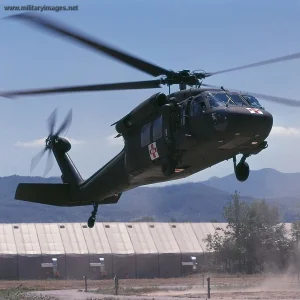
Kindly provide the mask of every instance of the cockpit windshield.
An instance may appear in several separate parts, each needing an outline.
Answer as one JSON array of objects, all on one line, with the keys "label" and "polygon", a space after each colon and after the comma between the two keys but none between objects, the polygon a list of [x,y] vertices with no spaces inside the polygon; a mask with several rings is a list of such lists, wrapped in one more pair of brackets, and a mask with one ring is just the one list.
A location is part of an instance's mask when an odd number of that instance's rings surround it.
[{"label": "cockpit windshield", "polygon": [[260,104],[256,98],[250,95],[241,95],[234,93],[226,92],[228,93],[222,92],[209,92],[207,93],[208,97],[210,106],[213,108],[228,106],[238,106],[257,107],[261,108]]},{"label": "cockpit windshield", "polygon": [[250,95],[242,95],[244,94],[240,95],[251,105],[249,106],[255,107],[262,108],[261,104],[259,102],[254,96]]}]

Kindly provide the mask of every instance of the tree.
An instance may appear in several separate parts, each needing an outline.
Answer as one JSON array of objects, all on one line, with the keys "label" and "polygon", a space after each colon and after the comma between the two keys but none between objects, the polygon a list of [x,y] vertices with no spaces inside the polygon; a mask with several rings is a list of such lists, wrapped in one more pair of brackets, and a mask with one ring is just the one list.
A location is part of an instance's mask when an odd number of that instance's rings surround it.
[{"label": "tree", "polygon": [[298,220],[296,221],[294,221],[291,225],[291,237],[293,242],[295,243],[299,242],[300,236],[300,221]]},{"label": "tree", "polygon": [[300,234],[300,222],[298,219],[291,224],[291,234],[290,245],[291,259],[290,257],[293,266],[294,266],[298,274],[299,274],[300,266],[300,254],[299,250]]},{"label": "tree", "polygon": [[240,271],[244,270],[250,274],[257,271],[258,268],[263,271],[264,265],[268,265],[269,267],[282,269],[286,267],[287,263],[287,254],[290,248],[289,242],[284,225],[280,224],[280,220],[278,208],[270,205],[264,200],[256,200],[251,203],[243,202],[236,190],[232,197],[232,201],[227,204],[223,210],[223,216],[228,223],[227,229],[221,235],[218,233],[208,236],[206,240],[208,248],[216,252],[218,261],[225,264],[225,268],[236,269]]}]

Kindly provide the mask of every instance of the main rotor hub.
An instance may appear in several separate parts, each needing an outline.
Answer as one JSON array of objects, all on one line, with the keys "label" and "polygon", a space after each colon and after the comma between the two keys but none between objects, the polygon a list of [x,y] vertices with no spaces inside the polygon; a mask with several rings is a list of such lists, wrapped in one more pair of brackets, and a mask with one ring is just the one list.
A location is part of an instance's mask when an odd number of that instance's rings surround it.
[{"label": "main rotor hub", "polygon": [[161,84],[165,84],[169,86],[173,85],[174,84],[183,84],[191,86],[200,85],[201,85],[201,80],[208,76],[208,75],[204,73],[205,72],[201,73],[192,72],[189,70],[181,70],[183,71],[173,72],[165,78],[162,79]]}]

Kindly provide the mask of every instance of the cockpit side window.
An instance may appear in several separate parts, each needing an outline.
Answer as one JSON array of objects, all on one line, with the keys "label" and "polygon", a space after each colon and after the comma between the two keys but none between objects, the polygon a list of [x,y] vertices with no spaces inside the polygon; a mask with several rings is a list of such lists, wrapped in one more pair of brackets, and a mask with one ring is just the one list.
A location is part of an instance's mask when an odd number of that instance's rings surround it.
[{"label": "cockpit side window", "polygon": [[198,97],[194,99],[192,103],[191,115],[194,116],[196,116],[205,113],[207,109],[204,99],[202,97]]},{"label": "cockpit side window", "polygon": [[230,101],[228,101],[228,98],[227,98],[225,93],[221,93],[209,92],[207,94],[208,101],[211,108],[224,107],[226,106],[226,104],[230,105],[234,104]]},{"label": "cockpit side window", "polygon": [[222,106],[224,105],[220,105],[220,102],[218,101],[216,101],[216,99],[212,97],[208,97],[209,101],[209,104],[211,108],[216,108],[220,106]]}]

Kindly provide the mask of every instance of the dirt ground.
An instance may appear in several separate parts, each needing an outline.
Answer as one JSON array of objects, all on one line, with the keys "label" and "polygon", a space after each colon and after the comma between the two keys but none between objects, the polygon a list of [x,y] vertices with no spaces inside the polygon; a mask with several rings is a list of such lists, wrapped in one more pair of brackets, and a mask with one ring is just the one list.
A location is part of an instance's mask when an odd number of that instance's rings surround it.
[{"label": "dirt ground", "polygon": [[200,275],[188,278],[158,279],[135,279],[119,280],[119,291],[118,296],[114,296],[115,291],[113,288],[114,284],[113,280],[88,281],[88,293],[84,292],[85,286],[83,280],[65,281],[59,280],[37,281],[0,281],[0,289],[18,288],[36,295],[41,294],[45,296],[51,296],[55,299],[74,300],[92,300],[101,299],[105,300],[116,299],[123,300],[127,299],[146,300],[160,300],[191,299],[195,298],[200,299],[207,299],[207,277],[211,277],[211,299],[220,300],[226,300],[233,299],[237,300],[260,299],[272,299],[277,300],[300,299],[300,281],[297,276],[276,275],[238,276],[231,276],[209,275],[206,274],[204,278]]}]

